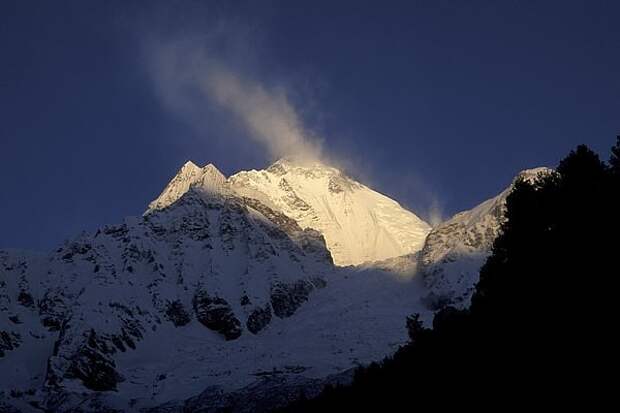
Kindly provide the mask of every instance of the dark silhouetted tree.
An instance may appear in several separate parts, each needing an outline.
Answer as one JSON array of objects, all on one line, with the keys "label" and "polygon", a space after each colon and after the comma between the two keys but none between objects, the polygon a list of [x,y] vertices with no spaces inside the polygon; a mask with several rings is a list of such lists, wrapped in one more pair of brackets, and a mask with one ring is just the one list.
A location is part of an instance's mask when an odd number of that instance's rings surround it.
[{"label": "dark silhouetted tree", "polygon": [[611,148],[611,156],[609,162],[611,168],[613,172],[616,176],[620,176],[620,134],[617,138],[616,144]]}]

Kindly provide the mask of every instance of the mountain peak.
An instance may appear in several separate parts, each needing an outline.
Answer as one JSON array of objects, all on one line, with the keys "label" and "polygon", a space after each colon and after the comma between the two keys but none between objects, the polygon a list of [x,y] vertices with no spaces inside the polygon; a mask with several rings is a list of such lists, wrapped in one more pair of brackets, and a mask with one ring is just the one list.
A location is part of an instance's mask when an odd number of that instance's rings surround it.
[{"label": "mountain peak", "polygon": [[268,167],[265,171],[281,176],[286,174],[301,175],[308,178],[315,178],[323,176],[338,175],[344,176],[344,174],[338,169],[330,165],[317,160],[307,160],[288,157],[286,158],[281,158]]},{"label": "mountain peak", "polygon": [[520,171],[513,179],[511,184],[500,193],[469,210],[460,212],[434,228],[426,239],[424,247],[420,253],[420,269],[426,285],[431,291],[427,303],[432,306],[449,304],[456,306],[467,306],[479,278],[479,271],[491,251],[493,243],[500,232],[505,216],[506,202],[517,181],[522,180],[531,183],[540,176],[552,173],[553,169],[545,167],[537,167]]},{"label": "mountain peak", "polygon": [[214,164],[210,163],[201,168],[203,169],[201,170],[207,170],[216,171],[221,174],[221,173],[217,167]]},{"label": "mountain peak", "polygon": [[552,173],[553,169],[546,167],[537,167],[533,168],[527,169],[520,171],[514,179],[513,184],[520,179],[524,180],[528,182],[532,182],[534,180],[540,175],[546,175]]},{"label": "mountain peak", "polygon": [[295,159],[285,158],[278,160],[266,169],[239,172],[228,179],[228,185],[234,191],[259,200],[273,206],[299,223],[302,227],[315,229],[323,235],[336,265],[357,265],[366,262],[373,262],[416,252],[422,247],[425,236],[430,230],[430,226],[411,212],[404,209],[395,201],[349,178],[338,169],[318,161],[300,162]]},{"label": "mountain peak", "polygon": [[145,214],[167,207],[179,199],[184,194],[193,188],[203,193],[220,193],[223,189],[227,179],[225,175],[221,173],[217,167],[210,163],[201,168],[191,161],[187,161],[168,184],[159,196],[153,201],[149,205]]},{"label": "mountain peak", "polygon": [[410,211],[403,208],[395,201],[348,177],[338,169],[316,160],[308,161],[291,158],[281,158],[264,170],[241,171],[227,179],[214,165],[209,164],[201,168],[190,162],[186,163],[166,187],[158,198],[150,204],[145,214],[168,207],[190,190],[211,194],[226,194],[237,197],[254,199],[294,220],[303,228],[310,228],[320,232],[324,237],[336,265],[357,265],[366,262],[374,262],[419,251],[431,227]]},{"label": "mountain peak", "polygon": [[200,169],[195,163],[190,160],[187,160],[189,161],[185,162],[181,169],[182,170],[195,170]]},{"label": "mountain peak", "polygon": [[226,181],[227,177],[214,165],[210,163],[201,168],[201,169],[203,177],[208,176],[222,182]]}]

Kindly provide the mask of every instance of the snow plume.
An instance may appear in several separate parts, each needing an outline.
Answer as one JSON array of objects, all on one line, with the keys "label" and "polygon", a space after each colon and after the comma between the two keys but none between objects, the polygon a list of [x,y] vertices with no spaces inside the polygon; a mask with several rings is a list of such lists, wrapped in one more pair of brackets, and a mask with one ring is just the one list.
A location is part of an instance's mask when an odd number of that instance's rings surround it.
[{"label": "snow plume", "polygon": [[426,214],[427,216],[426,218],[428,223],[434,228],[441,224],[445,220],[443,210],[440,203],[437,198],[433,197],[431,200],[430,206]]},{"label": "snow plume", "polygon": [[205,112],[213,109],[226,112],[242,127],[248,137],[265,146],[273,159],[287,157],[310,162],[320,159],[320,141],[304,127],[298,113],[288,98],[286,88],[269,86],[259,80],[246,75],[210,49],[204,38],[198,41],[196,37],[179,40],[154,41],[149,42],[147,57],[151,76],[158,94],[165,106],[195,126],[202,128]]}]

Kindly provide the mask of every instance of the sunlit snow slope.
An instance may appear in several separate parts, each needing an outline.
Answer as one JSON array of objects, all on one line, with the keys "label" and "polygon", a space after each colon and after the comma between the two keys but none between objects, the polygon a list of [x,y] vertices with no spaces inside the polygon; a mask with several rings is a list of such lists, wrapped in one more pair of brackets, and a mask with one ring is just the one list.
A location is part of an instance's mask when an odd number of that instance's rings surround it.
[{"label": "sunlit snow slope", "polygon": [[413,253],[421,249],[431,227],[413,213],[403,208],[395,201],[346,176],[338,169],[319,163],[299,164],[286,160],[280,160],[264,170],[241,171],[226,180],[211,164],[201,169],[189,161],[157,199],[150,204],[148,212],[170,204],[191,187],[198,187],[210,191],[229,191],[241,196],[257,199],[293,219],[303,228],[311,228],[317,230],[323,235],[336,265],[357,265],[362,263],[378,261]]}]

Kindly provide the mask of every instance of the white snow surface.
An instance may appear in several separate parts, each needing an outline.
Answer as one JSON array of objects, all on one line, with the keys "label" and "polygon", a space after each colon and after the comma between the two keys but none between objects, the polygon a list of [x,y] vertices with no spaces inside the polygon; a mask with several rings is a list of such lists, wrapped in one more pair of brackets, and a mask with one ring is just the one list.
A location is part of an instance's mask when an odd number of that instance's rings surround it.
[{"label": "white snow surface", "polygon": [[209,164],[201,168],[196,165],[193,162],[187,161],[165,188],[158,198],[149,204],[147,212],[167,207],[176,201],[192,187],[200,188],[202,192],[215,193],[221,192],[226,182],[226,178],[214,165]]},{"label": "white snow surface", "polygon": [[379,261],[420,251],[430,228],[428,224],[393,200],[350,178],[337,169],[318,162],[303,164],[281,159],[265,170],[242,171],[228,178],[225,185],[223,175],[211,165],[201,169],[190,163],[186,164],[158,198],[150,204],[147,213],[170,204],[191,187],[233,192],[239,195],[257,199],[293,219],[303,228],[311,228],[319,231],[324,237],[336,265],[344,266]]}]

